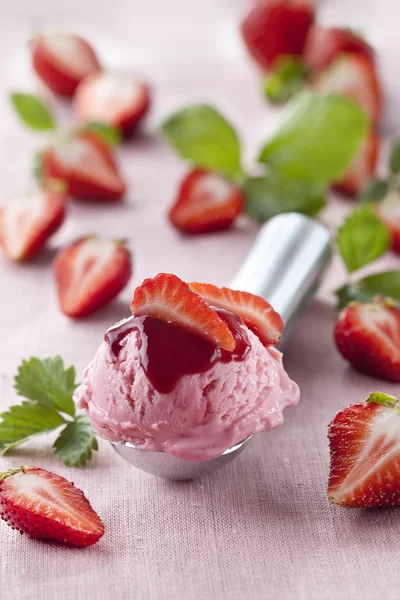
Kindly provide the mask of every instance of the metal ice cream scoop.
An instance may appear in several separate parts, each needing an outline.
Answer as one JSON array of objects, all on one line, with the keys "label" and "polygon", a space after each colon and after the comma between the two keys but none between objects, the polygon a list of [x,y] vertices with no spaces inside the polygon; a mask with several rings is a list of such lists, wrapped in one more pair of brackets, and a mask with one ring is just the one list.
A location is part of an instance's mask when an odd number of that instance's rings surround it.
[{"label": "metal ice cream scoop", "polygon": [[[316,290],[323,274],[331,258],[331,242],[330,235],[326,228],[316,221],[301,214],[291,213],[276,216],[263,226],[240,270],[230,285],[231,288],[256,294],[267,300],[282,317],[285,324],[284,334],[281,343],[285,344],[289,339],[288,333],[294,320],[304,309]],[[219,457],[199,462],[190,462],[164,452],[142,450],[129,443],[112,443],[116,452],[134,466],[154,475],[171,480],[191,480],[212,473],[233,460],[250,440],[251,436],[227,450]]]}]

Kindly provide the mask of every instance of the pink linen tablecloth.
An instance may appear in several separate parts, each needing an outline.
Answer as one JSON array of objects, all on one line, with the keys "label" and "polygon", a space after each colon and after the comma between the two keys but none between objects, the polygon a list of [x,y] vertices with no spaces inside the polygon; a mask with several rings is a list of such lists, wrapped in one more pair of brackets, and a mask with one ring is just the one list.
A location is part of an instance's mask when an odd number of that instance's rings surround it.
[{"label": "pink linen tablecloth", "polygon": [[[66,549],[20,537],[0,523],[0,598],[6,600],[89,600],[97,598],[121,600],[259,600],[268,598],[285,600],[396,599],[400,597],[399,553],[400,509],[369,511],[347,510],[330,505],[325,495],[329,461],[326,425],[340,407],[363,400],[367,393],[378,388],[394,394],[400,389],[352,372],[339,357],[332,342],[332,313],[330,291],[343,281],[343,269],[336,259],[315,302],[296,324],[284,356],[287,369],[300,386],[303,398],[297,408],[287,410],[283,427],[255,438],[242,455],[222,472],[200,482],[175,484],[154,478],[131,468],[104,441],[90,466],[81,470],[66,467],[52,457],[43,438],[0,459],[0,470],[28,462],[56,471],[77,483],[86,493],[106,524],[106,534],[97,546],[84,550]],[[21,128],[12,114],[6,94],[13,89],[42,91],[30,71],[24,43],[35,28],[50,25],[80,32],[92,39],[107,66],[142,71],[154,85],[155,105],[144,135],[120,150],[122,169],[131,187],[126,202],[113,208],[71,203],[69,218],[49,249],[30,265],[13,266],[0,257],[0,410],[17,401],[12,378],[22,358],[61,354],[67,364],[75,364],[79,375],[93,355],[108,325],[126,315],[134,286],[159,271],[173,271],[185,279],[228,284],[253,241],[257,226],[243,220],[232,232],[186,240],[179,237],[168,225],[164,215],[185,166],[156,136],[154,127],[168,111],[193,101],[211,101],[225,112],[240,130],[248,163],[279,118],[279,113],[267,107],[258,94],[258,76],[245,56],[237,34],[237,20],[247,0],[128,0],[2,1],[0,11],[0,178],[3,196],[30,186],[31,153],[44,142]],[[56,247],[88,231],[129,239],[135,254],[135,272],[130,286],[113,305],[81,322],[71,322],[58,311],[49,266]],[[365,32],[378,48],[383,78],[388,94],[384,130],[389,137],[399,133],[400,113],[396,100],[400,98],[398,23],[400,12],[397,0],[322,0],[321,17],[324,22],[350,24]],[[322,218],[333,228],[347,208],[336,200]],[[53,103],[61,123],[67,125],[71,117],[68,103]],[[383,266],[397,264],[393,256],[380,261]]]}]

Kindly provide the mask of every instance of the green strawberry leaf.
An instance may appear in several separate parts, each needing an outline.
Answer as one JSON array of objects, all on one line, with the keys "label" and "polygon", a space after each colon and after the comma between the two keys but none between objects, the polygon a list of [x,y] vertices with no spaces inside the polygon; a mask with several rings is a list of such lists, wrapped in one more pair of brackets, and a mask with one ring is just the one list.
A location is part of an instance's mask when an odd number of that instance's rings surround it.
[{"label": "green strawberry leaf", "polygon": [[350,273],[368,264],[386,252],[390,243],[390,236],[386,227],[375,214],[371,207],[367,205],[362,205],[354,210],[352,214],[348,217],[338,231],[336,238],[338,249],[347,269]]},{"label": "green strawberry leaf", "polygon": [[264,93],[268,100],[272,103],[280,103],[285,102],[291,98],[303,88],[305,80],[308,74],[308,70],[299,57],[290,55],[283,56],[279,59],[274,67],[273,71],[266,76],[263,83]]},{"label": "green strawberry leaf", "polygon": [[237,135],[230,123],[213,107],[206,105],[196,105],[187,107],[167,118],[161,126],[161,130],[163,134],[182,157],[196,166],[206,168],[220,172],[236,180],[242,176],[240,144]]},{"label": "green strawberry leaf", "polygon": [[363,203],[370,202],[379,202],[384,199],[387,195],[389,191],[389,187],[388,183],[384,180],[376,179],[370,183],[364,191],[359,201]]},{"label": "green strawberry leaf", "polygon": [[103,123],[94,121],[88,123],[82,128],[79,130],[82,132],[88,131],[89,132],[94,132],[99,135],[105,143],[111,146],[117,146],[121,141],[122,137],[121,133],[119,129]]},{"label": "green strawberry leaf", "polygon": [[331,94],[325,95],[305,90],[292,101],[284,120],[271,140],[265,145],[260,154],[259,161],[267,164],[278,170],[285,176],[295,179],[303,179],[324,185],[339,179],[349,165],[367,131],[368,120],[361,108],[348,98]]},{"label": "green strawberry leaf", "polygon": [[37,131],[50,131],[56,128],[55,122],[52,115],[46,105],[39,99],[31,94],[17,93],[12,93],[10,96],[11,102],[17,114],[24,124]]},{"label": "green strawberry leaf", "polygon": [[390,171],[392,174],[396,175],[400,173],[400,141],[397,141],[393,146],[391,150],[389,161],[389,165]]},{"label": "green strawberry leaf", "polygon": [[73,422],[70,422],[63,430],[57,439],[54,444],[55,452],[56,456],[68,466],[85,466],[87,461],[92,460],[92,451],[98,451],[98,445],[95,433],[85,415],[78,415]]},{"label": "green strawberry leaf", "polygon": [[297,212],[312,216],[316,215],[325,206],[325,194],[324,187],[310,182],[282,177],[279,173],[271,172],[268,176],[249,178],[245,181],[243,188],[246,197],[245,212],[257,220],[264,221],[278,214],[289,212]]},{"label": "green strawberry leaf", "polygon": [[396,406],[399,402],[397,398],[391,395],[386,394],[382,392],[375,392],[370,394],[370,396],[365,401],[368,402],[374,403],[388,407],[392,407]]},{"label": "green strawberry leaf", "polygon": [[11,406],[7,412],[3,412],[0,416],[2,420],[0,423],[0,454],[4,454],[16,446],[28,440],[36,435],[51,431],[61,426],[65,421],[61,415],[50,407],[34,402],[24,402],[20,405]]},{"label": "green strawberry leaf", "polygon": [[58,410],[72,416],[75,416],[75,407],[72,396],[77,386],[75,383],[75,368],[72,366],[65,370],[63,362],[60,356],[53,358],[46,358],[42,360],[34,357],[28,360],[24,360],[20,366],[17,374],[15,378],[15,389],[19,395],[53,409]]},{"label": "green strawberry leaf", "polygon": [[380,273],[366,277],[354,283],[348,284],[335,291],[338,301],[338,309],[340,310],[349,304],[350,302],[355,300],[363,302],[369,302],[373,300],[375,296],[382,296],[400,302],[400,270],[391,271]]}]

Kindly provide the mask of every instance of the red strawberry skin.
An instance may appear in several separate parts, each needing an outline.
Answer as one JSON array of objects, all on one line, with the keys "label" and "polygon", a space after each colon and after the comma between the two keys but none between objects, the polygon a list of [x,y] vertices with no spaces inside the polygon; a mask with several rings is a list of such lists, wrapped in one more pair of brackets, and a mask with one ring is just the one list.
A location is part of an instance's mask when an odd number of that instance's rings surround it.
[{"label": "red strawberry skin", "polygon": [[90,504],[83,492],[61,476],[37,467],[22,467],[19,469],[11,470],[0,475],[0,517],[14,529],[33,538],[53,541],[70,546],[83,547],[95,544],[104,535],[104,526],[101,520]]},{"label": "red strawberry skin", "polygon": [[352,198],[357,197],[365,188],[375,176],[376,172],[381,142],[379,136],[372,130],[362,144],[354,158],[350,166],[340,181],[335,184],[334,188],[341,193]]},{"label": "red strawberry skin", "polygon": [[342,356],[357,370],[368,375],[388,381],[400,382],[400,308],[392,301],[377,300],[370,304],[358,302],[351,303],[339,314],[334,331],[334,338],[338,349]]},{"label": "red strawberry skin", "polygon": [[132,261],[130,253],[120,241],[103,241],[91,235],[78,240],[66,248],[60,250],[54,260],[53,271],[57,287],[60,308],[65,315],[72,318],[82,318],[106,305],[112,300],[126,287],[132,274]]},{"label": "red strawberry skin", "polygon": [[344,53],[359,54],[373,60],[375,54],[373,48],[363,39],[350,30],[342,28],[325,28],[316,24],[311,27],[304,47],[303,58],[306,64],[310,69],[319,71],[329,65],[339,54]]},{"label": "red strawberry skin", "polygon": [[245,44],[251,56],[263,69],[270,70],[277,58],[284,55],[300,55],[303,50],[308,31],[314,20],[314,11],[313,4],[307,0],[294,1],[290,0],[269,0],[253,7],[243,20],[241,24],[241,33]]},{"label": "red strawberry skin", "polygon": [[[24,197],[11,199],[0,207],[0,243],[10,259],[17,261],[25,261],[37,255],[44,246],[49,238],[59,229],[65,218],[65,208],[66,200],[65,195],[49,191],[43,191],[27,195],[28,202],[24,205]],[[37,203],[42,205],[38,214]],[[16,235],[18,239],[14,239]]]},{"label": "red strawberry skin", "polygon": [[32,65],[37,74],[50,90],[59,95],[72,96],[81,80],[90,74],[100,70],[100,66],[93,49],[84,39],[75,35],[56,34],[47,36],[41,35],[33,39],[31,49]]},{"label": "red strawberry skin", "polygon": [[173,226],[184,233],[193,234],[207,233],[222,230],[229,228],[243,209],[244,198],[240,189],[219,174],[203,169],[195,169],[188,174],[181,184],[176,201],[169,212],[169,220]]},{"label": "red strawberry skin", "polygon": [[[56,147],[49,147],[44,154],[42,164],[42,174],[44,181],[60,180],[65,184],[68,194],[73,197],[89,201],[112,202],[119,201],[125,193],[126,187],[119,172],[110,147],[97,135],[93,132],[84,132],[75,137],[87,145],[87,155],[90,162],[87,168],[78,155],[75,162],[67,164],[59,159],[59,152]],[[93,159],[95,159],[99,169],[111,175],[105,184],[104,180],[92,166]],[[103,161],[103,165],[99,165],[99,161]]]},{"label": "red strawberry skin", "polygon": [[377,203],[375,208],[377,213],[380,218],[388,228],[391,234],[392,240],[392,250],[395,252],[400,254],[400,192],[397,190],[391,190],[387,196],[381,202]]},{"label": "red strawberry skin", "polygon": [[352,405],[339,411],[329,426],[328,433],[331,457],[328,496],[331,502],[342,506],[360,508],[369,508],[383,506],[394,506],[400,504],[400,484],[398,474],[400,466],[400,416],[396,406],[384,406],[370,401],[363,404]]}]

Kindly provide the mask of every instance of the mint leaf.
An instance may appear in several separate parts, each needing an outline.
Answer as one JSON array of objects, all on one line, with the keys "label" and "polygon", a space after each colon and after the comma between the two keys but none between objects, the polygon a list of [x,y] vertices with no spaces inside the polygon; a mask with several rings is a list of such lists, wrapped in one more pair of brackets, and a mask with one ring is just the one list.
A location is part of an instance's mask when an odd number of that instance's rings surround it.
[{"label": "mint leaf", "polygon": [[55,129],[55,122],[49,110],[41,100],[30,94],[16,93],[12,93],[10,97],[13,107],[24,124],[37,131],[49,131]]},{"label": "mint leaf", "polygon": [[389,186],[386,181],[377,179],[371,182],[367,187],[363,193],[360,199],[361,202],[378,202],[384,199],[387,195],[389,191]]},{"label": "mint leaf", "polygon": [[91,460],[93,450],[98,451],[98,445],[95,433],[85,415],[78,415],[73,422],[68,424],[54,443],[55,452],[56,456],[68,466],[85,466],[86,462]]},{"label": "mint leaf", "polygon": [[338,231],[336,239],[339,251],[347,269],[350,273],[366,265],[385,253],[388,248],[390,241],[390,236],[386,227],[375,214],[370,206],[363,205],[355,209],[352,214],[348,217]]},{"label": "mint leaf", "polygon": [[274,70],[265,77],[264,82],[264,92],[268,100],[273,103],[280,103],[288,100],[302,89],[305,80],[308,74],[308,69],[298,56],[283,56],[278,60],[274,66]]},{"label": "mint leaf", "polygon": [[237,180],[242,174],[239,140],[233,128],[217,110],[207,105],[195,105],[183,109],[169,117],[160,127],[163,134],[182,157],[196,166],[206,168],[220,172]]},{"label": "mint leaf", "polygon": [[395,300],[400,302],[400,270],[394,270],[369,276],[362,279],[355,283],[348,284],[335,291],[338,299],[338,309],[340,310],[352,301],[357,300],[363,302],[370,302],[378,295]]},{"label": "mint leaf", "polygon": [[350,163],[366,133],[368,124],[367,118],[361,108],[348,98],[331,94],[324,95],[309,91],[304,91],[293,100],[283,122],[274,136],[262,150],[259,161],[271,165],[287,177],[303,179],[324,185],[339,179]]},{"label": "mint leaf", "polygon": [[104,142],[111,146],[114,146],[119,144],[122,138],[120,130],[116,128],[106,124],[99,122],[88,122],[80,131],[94,132],[100,136]]},{"label": "mint leaf", "polygon": [[15,378],[15,388],[18,394],[30,400],[37,402],[53,409],[58,410],[72,416],[75,416],[75,407],[72,396],[76,388],[75,379],[75,368],[72,366],[65,370],[63,362],[60,356],[53,358],[48,358],[41,360],[34,357],[28,360],[24,360],[20,366],[17,374]]},{"label": "mint leaf", "polygon": [[246,197],[245,212],[257,220],[264,221],[276,215],[287,212],[297,212],[312,216],[316,215],[325,205],[325,195],[323,186],[318,185],[310,182],[283,177],[278,173],[272,172],[269,176],[262,177],[248,178],[245,182],[243,188]]},{"label": "mint leaf", "polygon": [[391,150],[389,161],[390,172],[395,175],[399,174],[400,172],[400,141],[397,141],[394,145]]},{"label": "mint leaf", "polygon": [[11,406],[7,412],[0,414],[2,420],[0,423],[0,454],[4,454],[14,447],[26,441],[35,435],[51,431],[57,428],[65,422],[62,416],[52,409],[44,405],[30,402],[24,402],[20,405]]}]

